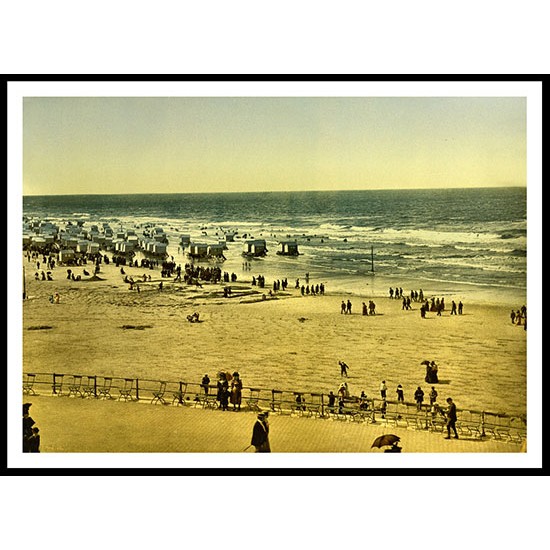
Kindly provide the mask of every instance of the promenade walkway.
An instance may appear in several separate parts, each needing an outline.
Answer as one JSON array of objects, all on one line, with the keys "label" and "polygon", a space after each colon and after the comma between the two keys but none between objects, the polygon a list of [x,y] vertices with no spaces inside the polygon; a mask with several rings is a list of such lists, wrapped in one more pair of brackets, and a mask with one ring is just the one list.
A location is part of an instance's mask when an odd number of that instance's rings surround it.
[{"label": "promenade walkway", "polygon": [[[24,401],[32,403],[31,414],[41,432],[41,453],[243,453],[249,444],[256,413],[245,410],[238,412],[196,408],[190,405],[183,406],[117,401],[39,395],[23,397]],[[270,439],[273,453],[345,453],[380,454],[390,461],[390,455],[370,446],[374,439],[384,433],[394,433],[400,436],[403,453],[518,453],[522,451],[522,444],[491,439],[462,438],[446,440],[442,434],[385,425],[382,421],[374,423],[342,421],[319,418],[311,418],[272,413],[269,418],[271,430]],[[254,454],[253,447],[245,452]]]}]

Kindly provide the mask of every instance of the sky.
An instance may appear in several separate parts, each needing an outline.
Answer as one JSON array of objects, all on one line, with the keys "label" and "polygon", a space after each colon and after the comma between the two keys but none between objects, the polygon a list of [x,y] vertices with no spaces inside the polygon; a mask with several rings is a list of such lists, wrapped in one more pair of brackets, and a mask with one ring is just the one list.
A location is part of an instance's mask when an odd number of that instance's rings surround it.
[{"label": "sky", "polygon": [[526,186],[527,176],[526,97],[320,97],[306,96],[242,97],[111,97],[91,96],[51,97],[28,96],[23,98],[23,195],[220,192],[385,189]]}]

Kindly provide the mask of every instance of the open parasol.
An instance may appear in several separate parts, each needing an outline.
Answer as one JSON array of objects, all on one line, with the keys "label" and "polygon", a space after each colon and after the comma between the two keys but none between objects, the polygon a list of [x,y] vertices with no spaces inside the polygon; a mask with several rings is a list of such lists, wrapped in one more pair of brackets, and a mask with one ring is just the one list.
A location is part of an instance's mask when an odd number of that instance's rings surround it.
[{"label": "open parasol", "polygon": [[396,435],[392,434],[385,434],[376,438],[371,446],[371,447],[376,447],[380,448],[384,446],[388,446],[400,441],[400,437]]},{"label": "open parasol", "polygon": [[432,363],[430,362],[432,361],[426,360],[423,361],[419,364],[424,365],[429,365]]}]

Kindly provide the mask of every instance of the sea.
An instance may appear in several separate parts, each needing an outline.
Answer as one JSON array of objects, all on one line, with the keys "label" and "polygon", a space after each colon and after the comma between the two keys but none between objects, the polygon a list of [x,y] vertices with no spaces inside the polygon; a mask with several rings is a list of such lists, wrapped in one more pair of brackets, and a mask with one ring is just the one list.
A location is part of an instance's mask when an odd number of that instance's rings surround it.
[{"label": "sea", "polygon": [[[527,190],[522,187],[495,188],[276,192],[177,194],[140,194],[23,196],[23,218],[48,220],[60,225],[79,222],[85,227],[106,222],[114,229],[136,229],[162,227],[168,238],[168,253],[177,264],[190,262],[180,243],[181,235],[189,235],[193,242],[216,243],[224,240],[227,233],[233,235],[233,241],[228,242],[222,269],[236,274],[239,281],[263,274],[267,282],[287,278],[292,288],[298,278],[302,284],[324,283],[327,292],[342,292],[364,297],[388,296],[389,288],[401,287],[404,294],[422,289],[425,296],[455,297],[466,303],[474,301],[504,303],[519,307],[525,303],[527,286]],[[245,259],[242,254],[247,239],[265,239],[268,251],[264,258]],[[300,255],[294,257],[278,255],[282,241],[296,241]]]}]

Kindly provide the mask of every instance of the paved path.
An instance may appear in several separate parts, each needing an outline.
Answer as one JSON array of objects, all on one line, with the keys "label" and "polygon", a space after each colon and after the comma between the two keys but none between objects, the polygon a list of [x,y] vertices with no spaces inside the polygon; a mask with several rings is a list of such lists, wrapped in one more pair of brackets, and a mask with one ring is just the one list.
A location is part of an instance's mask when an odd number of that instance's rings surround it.
[{"label": "paved path", "polygon": [[[250,411],[235,412],[196,408],[190,405],[182,406],[65,397],[44,396],[24,396],[24,401],[32,403],[31,414],[41,432],[41,453],[242,453],[249,445],[256,414]],[[379,435],[390,432],[400,436],[403,453],[517,453],[522,450],[520,444],[490,439],[482,440],[462,437],[458,440],[445,440],[442,434],[390,426],[380,423],[356,422],[291,416],[287,414],[271,414],[269,418],[271,430],[270,439],[273,453],[363,453],[383,455],[383,450],[371,448],[372,441]],[[250,447],[246,453],[255,454]]]}]

